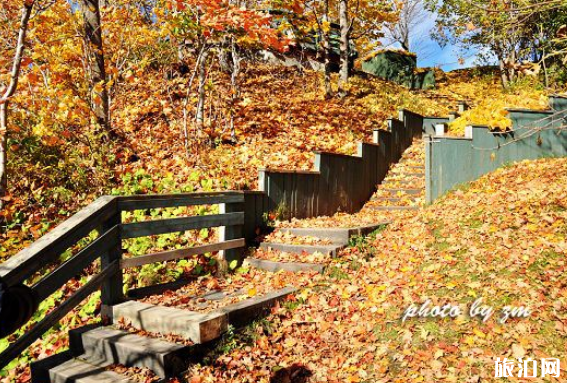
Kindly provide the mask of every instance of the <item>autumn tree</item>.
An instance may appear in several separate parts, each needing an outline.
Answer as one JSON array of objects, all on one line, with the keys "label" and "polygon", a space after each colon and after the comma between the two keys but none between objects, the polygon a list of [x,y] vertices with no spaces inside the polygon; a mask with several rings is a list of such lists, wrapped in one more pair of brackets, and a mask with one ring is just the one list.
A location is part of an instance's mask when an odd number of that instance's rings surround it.
[{"label": "autumn tree", "polygon": [[349,70],[351,47],[355,46],[361,54],[376,47],[378,40],[384,36],[383,30],[385,23],[397,21],[397,14],[394,8],[394,3],[390,1],[376,0],[339,0],[338,9],[338,15],[340,27],[340,52],[341,60],[339,78],[339,92],[341,96],[346,95],[346,89],[349,77]]},{"label": "autumn tree", "polygon": [[88,59],[91,82],[91,106],[98,125],[108,132],[112,135],[110,123],[110,103],[107,85],[104,50],[102,36],[102,31],[100,5],[99,0],[79,0],[80,6],[84,21],[85,52]]},{"label": "autumn tree", "polygon": [[[190,90],[194,79],[197,78],[197,99],[194,117],[197,134],[203,136],[203,129],[205,121],[206,83],[209,64],[213,57],[227,57],[224,53],[229,50],[231,77],[234,92],[231,103],[233,105],[238,94],[237,79],[240,72],[240,63],[239,50],[260,46],[281,50],[286,48],[288,41],[280,36],[276,30],[270,26],[270,17],[267,13],[247,8],[226,0],[190,0],[188,1],[173,1],[168,3],[169,12],[164,14],[169,32],[170,37],[179,45],[192,51],[194,55],[195,62],[193,75],[189,76],[188,91]],[[231,126],[231,136],[235,139],[235,126]],[[186,120],[184,124],[185,137],[188,137]],[[189,105],[186,101],[185,108]]]},{"label": "autumn tree", "polygon": [[537,15],[549,10],[554,12],[567,6],[564,1],[546,0],[514,0],[503,2],[496,2],[484,0],[426,0],[427,7],[438,15],[437,21],[440,32],[435,37],[442,43],[449,41],[471,48],[475,46],[479,49],[487,49],[497,60],[500,68],[502,85],[506,87],[516,80],[518,73],[517,64],[525,60],[533,59],[534,50],[538,52],[541,41],[546,39],[540,32]]},{"label": "autumn tree", "polygon": [[349,3],[348,0],[339,0],[339,13],[340,35],[340,59],[339,82],[339,96],[342,97],[346,96],[346,86],[348,82],[349,74],[349,53],[350,29],[351,27],[349,19],[348,8]]},{"label": "autumn tree", "polygon": [[25,0],[21,10],[21,19],[19,25],[19,31],[9,76],[9,85],[1,87],[4,91],[0,99],[0,209],[2,206],[2,198],[6,195],[8,186],[7,173],[7,146],[8,124],[8,110],[10,98],[13,97],[17,90],[23,61],[30,18],[35,4],[34,0]]},{"label": "autumn tree", "polygon": [[406,0],[394,4],[394,11],[398,13],[398,19],[396,22],[388,24],[386,30],[386,39],[391,42],[395,42],[400,44],[402,48],[408,52],[416,48],[413,39],[417,39],[416,31],[426,20],[428,16],[427,12],[424,7],[422,0]]}]

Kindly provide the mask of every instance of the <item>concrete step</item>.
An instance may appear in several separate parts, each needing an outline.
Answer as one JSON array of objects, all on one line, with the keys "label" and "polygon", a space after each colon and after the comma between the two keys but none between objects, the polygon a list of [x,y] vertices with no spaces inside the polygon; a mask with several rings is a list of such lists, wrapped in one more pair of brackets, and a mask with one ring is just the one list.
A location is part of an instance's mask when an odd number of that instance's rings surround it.
[{"label": "concrete step", "polygon": [[385,188],[383,189],[379,189],[381,190],[389,193],[393,195],[397,195],[400,192],[406,194],[414,195],[418,195],[424,191],[422,189],[406,188]]},{"label": "concrete step", "polygon": [[[105,370],[103,366],[97,366],[79,359],[72,358],[48,369],[41,380],[37,378],[32,381],[35,383],[136,383],[125,376],[112,371]],[[58,355],[52,356],[43,361],[46,365],[53,360],[53,363],[58,362]],[[36,373],[36,377],[41,376]],[[51,361],[46,360],[52,358]]]},{"label": "concrete step", "polygon": [[389,224],[389,221],[383,221],[375,224],[348,228],[283,228],[277,229],[281,232],[297,236],[304,236],[313,237],[325,240],[329,240],[333,242],[333,244],[343,245],[347,245],[351,237],[356,236],[361,236],[369,234],[382,226]]},{"label": "concrete step", "polygon": [[333,245],[300,245],[288,244],[272,242],[263,242],[260,244],[260,248],[265,249],[277,250],[278,251],[297,254],[301,254],[304,252],[308,254],[312,254],[316,252],[319,252],[323,254],[327,254],[333,257],[337,257],[338,251],[345,247],[345,245],[331,244]]},{"label": "concrete step", "polygon": [[267,314],[277,301],[282,299],[297,290],[292,287],[286,287],[264,295],[247,299],[237,303],[203,313],[133,301],[129,301],[113,306],[113,317],[115,321],[122,318],[137,329],[164,334],[174,334],[191,340],[195,343],[205,343],[219,337],[228,330],[230,324],[237,328],[245,325],[263,315]]},{"label": "concrete step", "polygon": [[108,327],[99,327],[88,326],[70,331],[70,345],[74,354],[82,354],[82,358],[91,363],[102,366],[113,364],[121,364],[128,367],[148,368],[161,378],[171,377],[186,370],[190,361],[191,347],[175,344],[162,340],[138,335]]},{"label": "concrete step", "polygon": [[265,260],[263,259],[251,258],[250,257],[245,260],[250,266],[263,270],[271,272],[286,271],[294,272],[311,271],[315,271],[319,273],[323,273],[325,266],[321,264],[306,263],[292,262],[284,262]]},{"label": "concrete step", "polygon": [[374,207],[369,207],[370,209],[380,211],[392,211],[411,210],[418,210],[421,208],[418,206],[372,206]]}]

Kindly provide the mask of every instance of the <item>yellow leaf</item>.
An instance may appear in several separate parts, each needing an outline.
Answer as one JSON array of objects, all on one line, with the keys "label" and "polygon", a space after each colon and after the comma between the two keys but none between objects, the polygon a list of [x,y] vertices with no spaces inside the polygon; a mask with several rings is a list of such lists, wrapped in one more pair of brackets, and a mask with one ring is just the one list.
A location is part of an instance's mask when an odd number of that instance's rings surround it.
[{"label": "yellow leaf", "polygon": [[526,352],[524,348],[521,345],[517,344],[513,344],[512,347],[512,356],[517,359],[519,358],[523,358],[525,356]]},{"label": "yellow leaf", "polygon": [[473,329],[473,333],[479,337],[484,338],[486,337],[486,334],[483,332],[477,329]]}]

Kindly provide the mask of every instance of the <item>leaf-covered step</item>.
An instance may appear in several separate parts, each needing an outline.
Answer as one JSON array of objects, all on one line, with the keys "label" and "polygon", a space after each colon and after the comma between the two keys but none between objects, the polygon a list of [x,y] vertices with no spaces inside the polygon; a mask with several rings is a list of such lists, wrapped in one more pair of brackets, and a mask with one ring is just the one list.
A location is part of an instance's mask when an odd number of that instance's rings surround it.
[{"label": "leaf-covered step", "polygon": [[129,301],[112,306],[114,322],[121,318],[134,327],[138,329],[154,333],[169,334],[175,334],[199,344],[215,339],[228,329],[228,319],[225,314],[213,311],[208,313],[201,313],[178,309],[170,307],[160,306],[134,301]]},{"label": "leaf-covered step", "polygon": [[335,244],[346,245],[353,236],[361,236],[366,235],[389,223],[389,221],[383,221],[375,224],[348,228],[281,228],[277,230],[297,236],[307,236],[330,240]]},{"label": "leaf-covered step", "polygon": [[108,327],[99,327],[87,326],[70,332],[70,342],[72,351],[89,362],[99,365],[121,364],[127,367],[133,367],[148,368],[161,378],[172,376],[186,370],[190,359],[192,347],[180,345],[162,340],[134,334]]},{"label": "leaf-covered step", "polygon": [[417,195],[421,194],[423,191],[423,189],[415,188],[384,188],[379,190],[390,193],[392,195],[404,194]]},{"label": "leaf-covered step", "polygon": [[34,380],[34,383],[135,383],[134,381],[125,376],[112,371],[107,370],[102,366],[95,365],[79,359],[71,359],[49,369],[47,375],[48,381],[39,381]]},{"label": "leaf-covered step", "polygon": [[293,287],[285,287],[261,296],[252,297],[245,300],[203,313],[190,311],[172,307],[159,306],[135,301],[129,301],[113,306],[113,316],[115,321],[122,319],[135,328],[153,333],[170,334],[178,335],[195,343],[205,343],[219,337],[228,330],[229,326],[240,327],[249,323],[259,317],[268,313],[270,308],[274,306],[276,302],[286,297],[297,290]]},{"label": "leaf-covered step", "polygon": [[390,211],[409,210],[419,210],[420,206],[369,206],[368,208],[373,210],[382,211]]},{"label": "leaf-covered step", "polygon": [[272,242],[264,242],[260,244],[260,248],[265,249],[269,249],[284,252],[300,254],[304,253],[311,254],[317,252],[330,255],[333,257],[337,257],[338,251],[345,247],[342,245],[302,245],[288,244]]},{"label": "leaf-covered step", "polygon": [[285,271],[297,272],[310,271],[315,271],[319,273],[323,273],[325,266],[322,264],[312,263],[292,262],[288,262],[274,261],[249,257],[246,259],[246,263],[253,267],[263,270],[272,272]]}]

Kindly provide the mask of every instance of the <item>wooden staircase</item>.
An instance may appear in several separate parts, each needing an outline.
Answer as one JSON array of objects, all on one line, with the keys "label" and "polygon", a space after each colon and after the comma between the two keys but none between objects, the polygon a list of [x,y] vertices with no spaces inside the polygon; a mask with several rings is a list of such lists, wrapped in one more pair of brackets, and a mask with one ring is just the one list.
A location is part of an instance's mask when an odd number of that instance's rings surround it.
[{"label": "wooden staircase", "polygon": [[[388,224],[390,220],[384,220],[365,226],[343,228],[339,227],[283,227],[276,230],[282,235],[283,241],[268,240],[260,244],[260,249],[266,253],[247,258],[246,262],[252,266],[271,271],[287,270],[296,272],[308,270],[315,270],[322,273],[325,269],[325,262],[317,263],[303,261],[311,254],[318,253],[324,255],[329,260],[337,257],[339,252],[348,245],[353,237],[364,236]],[[377,186],[377,191],[362,209],[389,212],[402,212],[419,210],[422,204],[425,193],[425,162],[423,144],[422,140],[415,140],[412,145],[402,156],[399,162],[394,164],[388,172],[382,183]],[[291,254],[293,258],[300,261],[279,260],[281,253]]]},{"label": "wooden staircase", "polygon": [[[0,276],[9,287],[34,280],[31,288],[40,300],[46,299],[65,286],[83,272],[89,269],[90,280],[61,301],[37,323],[9,345],[0,355],[0,368],[4,368],[92,294],[101,289],[101,306],[100,323],[71,331],[69,350],[32,363],[32,379],[34,383],[100,383],[131,382],[131,377],[120,372],[127,368],[149,369],[158,380],[164,381],[186,370],[189,363],[199,359],[212,343],[231,328],[241,327],[269,312],[277,303],[297,290],[290,285],[211,310],[195,311],[141,302],[145,296],[183,287],[189,281],[180,279],[174,282],[124,291],[123,270],[148,264],[179,260],[201,254],[218,253],[225,262],[242,261],[246,246],[251,243],[257,228],[270,208],[269,204],[288,196],[287,192],[278,197],[278,178],[301,177],[317,180],[319,186],[329,184],[329,194],[311,192],[312,199],[333,210],[324,198],[339,195],[347,206],[360,208],[367,199],[377,180],[382,178],[390,165],[401,157],[407,166],[406,174],[398,174],[395,166],[379,188],[379,193],[364,208],[393,210],[417,208],[417,204],[404,204],[408,198],[418,201],[423,189],[422,164],[411,150],[401,155],[422,130],[422,116],[406,111],[400,111],[400,119],[389,120],[390,131],[375,131],[374,144],[359,144],[359,156],[355,157],[326,153],[317,153],[321,168],[319,173],[264,171],[264,185],[269,185],[266,191],[171,194],[165,195],[103,196],[85,208],[22,251],[0,265]],[[322,254],[333,258],[356,236],[364,236],[388,224],[388,219],[362,226],[322,228],[289,228],[280,230],[292,236],[316,238],[320,243],[306,244],[267,242],[260,244],[261,250],[305,254]],[[194,247],[169,250],[132,257],[124,257],[123,241],[143,237],[220,227],[219,242]],[[323,272],[326,265],[310,262],[284,262],[248,257],[247,265],[268,272]],[[219,205],[219,214],[180,217],[154,220],[152,210],[196,205]],[[221,291],[215,291],[210,294],[187,298],[207,302],[228,295]],[[141,220],[123,220],[132,211],[144,212]],[[331,182],[330,176],[341,178],[341,183]],[[99,234],[86,245],[94,230]],[[69,257],[69,250],[80,248]],[[60,257],[64,254],[68,257],[62,263]],[[361,184],[354,190],[351,183]]]}]

